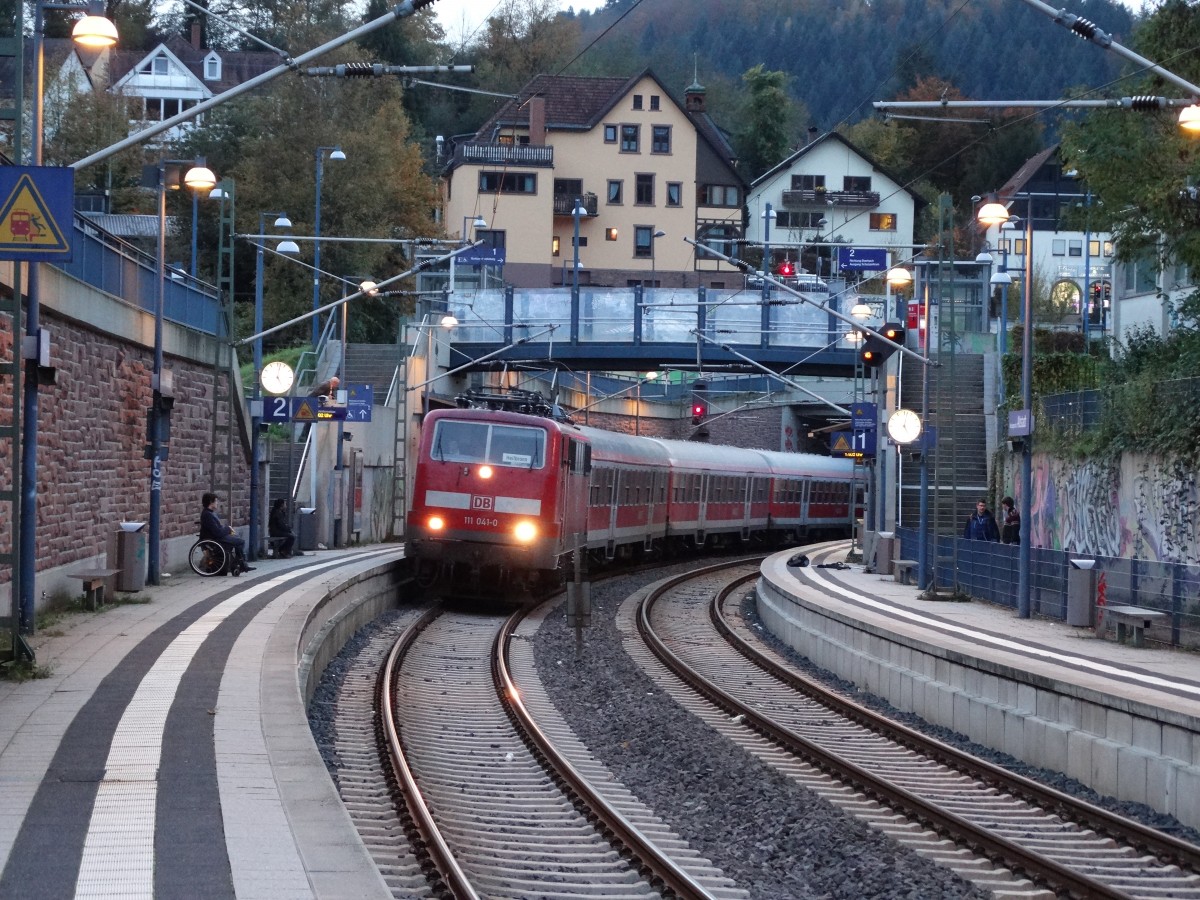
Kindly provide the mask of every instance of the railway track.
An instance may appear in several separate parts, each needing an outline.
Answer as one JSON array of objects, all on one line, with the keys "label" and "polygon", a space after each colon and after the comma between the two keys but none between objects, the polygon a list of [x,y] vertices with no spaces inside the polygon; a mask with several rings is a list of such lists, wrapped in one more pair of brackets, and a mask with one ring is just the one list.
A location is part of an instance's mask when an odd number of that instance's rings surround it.
[{"label": "railway track", "polygon": [[524,612],[505,620],[499,617],[431,610],[395,643],[380,679],[382,723],[399,790],[413,823],[417,849],[439,881],[435,892],[460,898],[552,896],[722,898],[737,900],[746,896],[622,789],[570,734],[539,689],[526,639],[537,626],[522,623]]},{"label": "railway track", "polygon": [[1034,884],[1047,896],[1159,898],[1200,896],[1200,849],[978,760],[888,720],[798,675],[761,644],[736,612],[724,609],[728,598],[757,577],[757,566],[718,567],[670,580],[643,599],[635,614],[638,631],[655,656],[681,680],[668,688],[679,702],[696,708],[699,696],[724,714],[717,719],[699,709],[724,734],[825,797],[922,854],[938,859],[966,878],[1000,896],[1035,896]]}]

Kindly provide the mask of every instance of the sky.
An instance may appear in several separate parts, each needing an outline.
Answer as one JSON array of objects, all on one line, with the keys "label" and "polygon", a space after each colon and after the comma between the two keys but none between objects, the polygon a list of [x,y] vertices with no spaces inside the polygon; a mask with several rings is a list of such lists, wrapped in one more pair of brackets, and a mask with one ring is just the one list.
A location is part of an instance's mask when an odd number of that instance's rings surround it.
[{"label": "sky", "polygon": [[[444,29],[448,39],[454,42],[464,34],[469,37],[485,22],[487,18],[497,7],[497,0],[436,0],[432,7]],[[558,0],[559,9],[573,8],[576,12],[598,9],[604,5],[603,0]]]}]

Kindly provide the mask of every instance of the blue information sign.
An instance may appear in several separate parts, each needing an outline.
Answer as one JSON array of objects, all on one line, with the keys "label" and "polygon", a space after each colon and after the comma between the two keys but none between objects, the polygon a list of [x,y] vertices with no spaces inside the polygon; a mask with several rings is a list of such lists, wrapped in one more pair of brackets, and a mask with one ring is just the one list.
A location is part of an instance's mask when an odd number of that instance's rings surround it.
[{"label": "blue information sign", "polygon": [[349,384],[347,388],[346,420],[354,422],[370,422],[373,404],[373,386],[366,384]]},{"label": "blue information sign", "polygon": [[852,405],[851,410],[852,415],[851,422],[852,429],[856,431],[873,431],[877,429],[877,407],[875,403],[862,402]]},{"label": "blue information sign", "polygon": [[840,431],[831,433],[831,455],[844,458],[874,458],[876,451],[876,431]]},{"label": "blue information sign", "polygon": [[291,422],[291,398],[284,396],[270,396],[263,398],[263,406],[262,421],[269,423]]},{"label": "blue information sign", "polygon": [[887,250],[880,248],[864,248],[851,246],[838,248],[838,265],[840,270],[863,271],[884,271],[887,267]]},{"label": "blue information sign", "polygon": [[492,247],[480,246],[466,250],[454,258],[457,265],[485,265],[504,266],[506,259],[506,249],[501,247]]}]

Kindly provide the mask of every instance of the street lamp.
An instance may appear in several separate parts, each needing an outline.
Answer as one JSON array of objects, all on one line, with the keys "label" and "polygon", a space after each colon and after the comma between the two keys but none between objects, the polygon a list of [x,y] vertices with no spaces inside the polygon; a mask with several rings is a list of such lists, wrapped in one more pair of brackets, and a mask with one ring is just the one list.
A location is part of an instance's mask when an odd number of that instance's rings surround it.
[{"label": "street lamp", "polygon": [[[21,477],[21,499],[16,511],[18,522],[18,561],[15,572],[19,580],[19,622],[13,632],[32,633],[35,613],[37,462],[38,432],[38,353],[26,359],[22,390]],[[35,16],[33,36],[35,61],[34,65],[33,110],[31,118],[31,166],[43,165],[44,71],[44,10],[88,11],[73,27],[72,39],[86,47],[104,48],[116,44],[117,34],[114,24],[104,17],[103,1],[84,4],[55,3],[38,0],[34,4]],[[38,342],[40,335],[40,263],[30,262],[27,269],[26,306],[26,334],[32,342]]]},{"label": "street lamp", "polygon": [[[256,239],[256,263],[253,361],[254,372],[251,411],[251,463],[249,493],[250,510],[249,521],[250,539],[247,554],[249,561],[256,561],[260,538],[259,495],[260,491],[259,450],[261,419],[261,399],[260,386],[262,367],[262,343],[263,319],[264,239],[265,219],[270,216],[275,216],[274,228],[291,228],[292,224],[284,212],[260,212]],[[282,253],[299,253],[298,245],[293,241],[284,239],[276,250]]]},{"label": "street lamp", "polygon": [[[1033,436],[1032,397],[1032,196],[1027,196],[1027,214],[1025,224],[1025,268],[1023,292],[1022,370],[1022,409],[1016,416],[1024,418],[1024,432],[1021,436],[1021,487],[1019,499],[1021,530],[1018,552],[1018,614],[1021,619],[1031,617],[1030,573],[1032,529],[1031,516],[1032,484],[1032,461],[1031,444]],[[995,225],[1002,226],[1012,218],[1007,208],[998,202],[990,202],[980,209],[978,220],[987,227]]]},{"label": "street lamp", "polygon": [[[147,584],[160,584],[161,562],[161,495],[164,464],[166,457],[163,446],[169,434],[170,412],[174,403],[172,377],[163,369],[163,337],[166,275],[165,265],[166,194],[169,189],[178,189],[181,182],[196,194],[209,191],[217,184],[214,174],[199,160],[194,164],[179,160],[161,160],[155,169],[151,169],[158,194],[157,292],[155,312],[152,379],[152,404],[148,414],[148,428],[150,443],[147,454],[151,462],[147,557]],[[184,173],[183,166],[191,166]]]},{"label": "street lamp", "polygon": [[656,282],[656,242],[658,238],[664,237],[667,234],[661,230],[654,230],[651,235],[651,271],[650,288],[653,292]]},{"label": "street lamp", "polygon": [[[317,147],[315,151],[316,172],[315,177],[314,255],[313,272],[313,312],[320,308],[319,287],[321,271],[320,267],[321,199],[325,152],[330,151],[328,155],[330,160],[345,161],[346,155],[339,147]],[[319,316],[314,315],[312,321],[312,343],[315,350],[319,337]]]},{"label": "street lamp", "polygon": [[[344,420],[338,419],[337,424],[337,437],[335,453],[335,476],[338,486],[338,501],[335,506],[333,522],[333,547],[342,547],[342,534],[343,514],[347,503],[348,491],[344,479],[344,467],[343,446],[345,439]],[[348,345],[348,315],[349,301],[344,298],[341,304],[341,331],[342,347],[339,368],[339,388],[347,389],[346,368]],[[376,281],[368,277],[356,276],[343,276],[342,283],[358,281],[357,292],[367,297],[373,297],[379,294]]]},{"label": "street lamp", "polygon": [[580,221],[581,216],[586,215],[587,211],[582,203],[582,199],[577,196],[572,212],[574,221],[573,254],[573,302],[578,303],[579,277],[580,260],[579,255]]}]

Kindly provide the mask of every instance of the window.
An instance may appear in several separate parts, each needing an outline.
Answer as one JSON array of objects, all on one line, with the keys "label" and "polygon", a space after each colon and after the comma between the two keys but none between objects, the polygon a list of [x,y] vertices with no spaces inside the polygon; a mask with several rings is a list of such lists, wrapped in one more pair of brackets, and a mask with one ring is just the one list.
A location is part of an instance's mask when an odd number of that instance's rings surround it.
[{"label": "window", "polygon": [[618,241],[619,230],[615,227],[610,227],[605,229],[605,236],[607,241]]},{"label": "window", "polygon": [[700,223],[697,230],[697,254],[702,257],[713,258],[704,253],[703,248],[708,247],[727,256],[734,256],[736,251],[734,241],[742,237],[740,230],[736,225],[726,222],[712,222]]},{"label": "window", "polygon": [[873,231],[886,231],[893,232],[897,230],[896,215],[888,213],[871,213],[869,219],[869,228]]},{"label": "window", "polygon": [[604,124],[604,143],[617,143],[617,126],[613,124]]},{"label": "window", "polygon": [[1095,239],[1089,241],[1089,254],[1093,257],[1098,257],[1100,254],[1100,241]]},{"label": "window", "polygon": [[871,176],[843,176],[843,190],[850,192],[871,192]]},{"label": "window", "polygon": [[701,190],[701,205],[713,206],[736,207],[740,205],[739,189],[735,185],[702,185]]},{"label": "window", "polygon": [[607,183],[607,203],[610,205],[621,205],[623,202],[623,180],[609,180]]},{"label": "window", "polygon": [[560,197],[564,196],[574,198],[583,196],[583,183],[581,179],[555,179],[553,185],[554,197]]},{"label": "window", "polygon": [[1066,243],[1065,239],[1052,239],[1052,256],[1066,256]]},{"label": "window", "polygon": [[635,195],[635,203],[639,205],[652,205],[654,202],[654,175],[648,173],[636,174]]},{"label": "window", "polygon": [[652,245],[653,239],[651,226],[635,226],[634,231],[634,256],[637,258],[651,258],[653,254]]},{"label": "window", "polygon": [[621,125],[621,152],[639,152],[640,142],[640,127],[636,125]]},{"label": "window", "polygon": [[532,469],[544,466],[546,433],[543,429],[460,421],[445,420],[438,423],[434,433],[430,454],[433,460],[452,462],[483,463]]},{"label": "window", "polygon": [[780,210],[775,212],[775,224],[777,228],[797,228],[802,227],[800,223],[801,213],[784,211]]},{"label": "window", "polygon": [[671,153],[671,127],[663,125],[652,126],[652,153]]},{"label": "window", "polygon": [[506,230],[482,229],[477,229],[474,233],[476,241],[482,242],[482,247],[502,251],[506,248]]},{"label": "window", "polygon": [[1111,257],[1113,254],[1113,245],[1111,241],[1105,241],[1103,247],[1103,255],[1106,257]]},{"label": "window", "polygon": [[1073,239],[1069,241],[1068,248],[1068,257],[1082,257],[1082,241],[1078,239]]},{"label": "window", "polygon": [[204,79],[210,81],[220,80],[221,76],[221,58],[214,53],[209,55],[204,62]]},{"label": "window", "polygon": [[169,61],[164,55],[158,55],[144,64],[139,71],[143,74],[159,76],[170,74],[170,68]]},{"label": "window", "polygon": [[479,193],[494,193],[537,194],[536,175],[531,173],[522,173],[491,171],[481,171],[479,178]]},{"label": "window", "polygon": [[560,236],[556,235],[552,237],[552,255],[557,258],[560,254],[561,240]]},{"label": "window", "polygon": [[793,190],[825,190],[825,175],[791,175],[791,186]]},{"label": "window", "polygon": [[670,207],[677,207],[682,205],[682,183],[676,182],[668,182],[666,186],[666,205]]},{"label": "window", "polygon": [[632,108],[635,110],[639,110],[643,109],[643,97],[639,94],[635,94],[632,98]]},{"label": "window", "polygon": [[651,111],[658,111],[660,108],[660,95],[650,95],[650,105],[649,107]]}]

